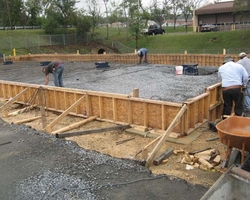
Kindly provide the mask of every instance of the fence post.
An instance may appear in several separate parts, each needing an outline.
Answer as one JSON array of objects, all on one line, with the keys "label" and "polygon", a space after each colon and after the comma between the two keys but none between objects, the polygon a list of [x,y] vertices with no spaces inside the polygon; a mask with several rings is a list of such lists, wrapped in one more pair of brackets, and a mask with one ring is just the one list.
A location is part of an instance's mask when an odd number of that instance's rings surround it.
[{"label": "fence post", "polygon": [[40,51],[40,36],[38,35],[37,34],[38,38],[37,38],[38,40],[37,45],[38,43],[38,48]]},{"label": "fence post", "polygon": [[10,37],[10,49],[12,50],[13,49],[12,42],[12,37],[10,35],[9,39]]},{"label": "fence post", "polygon": [[64,47],[66,45],[65,42],[65,34],[63,34],[63,41]]}]

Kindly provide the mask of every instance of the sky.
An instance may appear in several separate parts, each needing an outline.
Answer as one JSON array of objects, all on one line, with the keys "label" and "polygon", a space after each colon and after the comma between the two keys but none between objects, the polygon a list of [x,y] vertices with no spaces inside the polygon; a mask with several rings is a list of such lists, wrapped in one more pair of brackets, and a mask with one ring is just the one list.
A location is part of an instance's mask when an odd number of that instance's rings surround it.
[{"label": "sky", "polygon": [[[79,0],[79,3],[76,4],[79,9],[82,8],[84,8],[86,4],[87,0]],[[100,4],[102,12],[106,12],[105,11],[104,1],[102,0],[97,0],[99,6]],[[143,5],[146,6],[150,5],[152,2],[152,0],[141,0]],[[216,0],[204,0],[202,1],[207,2],[207,4],[213,3]],[[232,1],[230,0],[220,0],[220,2],[228,1]],[[116,2],[122,1],[120,0],[116,0]]]}]

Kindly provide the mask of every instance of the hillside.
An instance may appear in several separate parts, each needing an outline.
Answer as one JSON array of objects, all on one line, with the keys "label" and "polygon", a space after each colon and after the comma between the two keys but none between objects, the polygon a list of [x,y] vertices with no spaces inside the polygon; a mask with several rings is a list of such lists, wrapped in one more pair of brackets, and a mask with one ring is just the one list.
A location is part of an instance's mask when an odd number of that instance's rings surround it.
[{"label": "hillside", "polygon": [[[249,52],[250,40],[250,30],[233,31],[223,32],[199,33],[194,33],[190,30],[186,33],[184,27],[179,27],[175,30],[169,27],[170,28],[166,28],[166,34],[153,36],[143,35],[140,36],[137,48],[144,47],[148,48],[150,53],[156,54],[161,53],[185,53],[183,52],[201,54],[205,53],[218,54],[222,53],[225,48],[228,53],[237,54],[242,51]],[[52,42],[56,42],[56,36],[49,36],[44,34],[43,30],[8,30],[4,31],[0,31],[0,52],[7,55],[12,55],[14,47],[17,54],[38,53],[74,53],[78,50],[83,53],[89,53],[91,48],[90,43],[91,45],[92,38],[88,38],[88,43],[76,40],[77,41],[73,41],[74,45],[46,45],[42,44],[43,40],[40,38],[48,37]],[[125,28],[109,28],[109,36],[107,40],[107,28],[99,28],[96,32],[96,37],[98,41],[107,45],[110,46],[114,45],[114,41],[117,41],[116,46],[121,53],[133,52],[135,48],[135,39],[131,36],[127,36]],[[75,38],[74,31],[75,30],[71,29],[67,31]],[[31,45],[35,46],[36,50],[30,48]],[[60,35],[57,37],[65,36],[66,34]],[[122,48],[128,49],[125,52]]]}]

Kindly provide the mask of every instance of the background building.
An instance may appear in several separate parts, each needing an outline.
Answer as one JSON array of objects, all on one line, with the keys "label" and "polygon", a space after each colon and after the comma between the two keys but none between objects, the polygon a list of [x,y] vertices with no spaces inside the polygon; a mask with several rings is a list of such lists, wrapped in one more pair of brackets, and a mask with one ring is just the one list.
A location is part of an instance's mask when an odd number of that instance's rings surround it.
[{"label": "background building", "polygon": [[234,7],[234,1],[229,1],[227,2],[220,2],[207,5],[198,9],[194,10],[194,16],[193,29],[195,32],[199,32],[202,25],[208,24],[212,24],[217,26],[220,31],[228,30],[249,29],[250,27],[250,16],[245,15],[241,15],[243,14],[236,11]]}]

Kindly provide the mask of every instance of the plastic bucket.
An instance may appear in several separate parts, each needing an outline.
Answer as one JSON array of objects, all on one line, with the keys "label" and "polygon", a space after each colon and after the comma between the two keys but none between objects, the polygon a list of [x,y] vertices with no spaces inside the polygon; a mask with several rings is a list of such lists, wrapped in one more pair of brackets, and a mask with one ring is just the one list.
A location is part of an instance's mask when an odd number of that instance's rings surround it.
[{"label": "plastic bucket", "polygon": [[178,66],[174,67],[176,68],[176,75],[182,75],[183,73],[183,66]]}]

